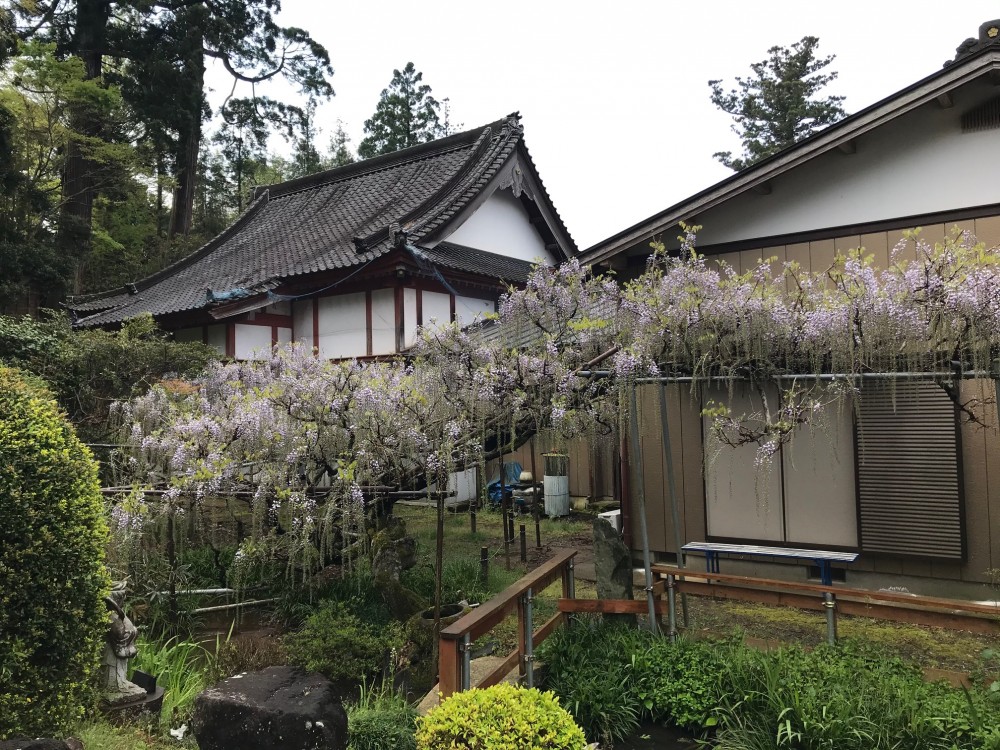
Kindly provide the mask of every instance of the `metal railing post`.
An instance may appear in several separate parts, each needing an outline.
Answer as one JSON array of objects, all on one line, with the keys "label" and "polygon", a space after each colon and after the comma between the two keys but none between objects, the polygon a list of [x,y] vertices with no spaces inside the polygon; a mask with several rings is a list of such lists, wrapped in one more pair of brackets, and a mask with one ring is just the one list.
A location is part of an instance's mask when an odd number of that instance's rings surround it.
[{"label": "metal railing post", "polygon": [[837,641],[836,604],[834,595],[830,592],[825,592],[823,605],[826,613],[827,639],[830,645],[835,645]]},{"label": "metal railing post", "polygon": [[666,585],[668,597],[668,634],[670,642],[675,642],[677,637],[676,612],[676,583],[675,576],[671,574],[667,576],[667,581]]},{"label": "metal railing post", "polygon": [[533,662],[534,661],[533,648],[533,596],[532,589],[529,588],[524,595],[524,650],[525,672],[525,684],[529,689],[534,687]]},{"label": "metal railing post", "polygon": [[471,672],[471,642],[469,633],[464,633],[461,649],[462,650],[461,671],[461,678],[460,683],[462,692],[470,690]]}]

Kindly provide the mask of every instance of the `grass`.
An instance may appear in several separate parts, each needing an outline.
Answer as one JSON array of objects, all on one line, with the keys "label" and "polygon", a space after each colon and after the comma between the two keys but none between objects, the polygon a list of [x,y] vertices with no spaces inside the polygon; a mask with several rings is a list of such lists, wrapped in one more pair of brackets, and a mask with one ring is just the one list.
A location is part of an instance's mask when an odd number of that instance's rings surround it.
[{"label": "grass", "polygon": [[[479,560],[480,547],[487,546],[495,564],[504,565],[501,515],[497,510],[485,509],[477,512],[477,531],[473,534],[470,529],[470,518],[468,512],[447,513],[445,519],[445,560],[466,559]],[[435,545],[436,517],[435,508],[396,504],[394,514],[406,521],[407,532],[418,541],[418,553],[423,561],[432,562]],[[582,535],[590,539],[592,518],[573,515],[564,519],[540,519],[542,549],[551,544],[560,544]],[[534,521],[529,514],[515,517],[515,536],[520,524],[525,524],[527,533],[529,562],[537,557],[535,545]],[[510,549],[512,568],[524,572],[535,566],[519,563],[519,545],[516,540]]]},{"label": "grass", "polygon": [[[534,521],[530,515],[516,516],[515,533],[522,523],[526,526],[528,542],[528,563],[521,563],[519,541],[510,547],[511,569],[506,571],[501,516],[497,510],[485,509],[477,512],[477,532],[471,532],[469,512],[447,513],[445,520],[444,564],[446,581],[450,567],[466,567],[470,561],[477,570],[481,547],[488,547],[490,555],[490,580],[486,590],[494,595],[513,583],[551,555],[551,547],[590,543],[592,518],[588,516],[573,515],[563,519],[540,519],[542,548],[536,549]],[[417,540],[418,565],[432,568],[435,545],[436,517],[434,508],[396,505],[394,514],[406,520],[407,532]],[[496,654],[505,655],[518,646],[517,617],[510,616],[475,644],[474,649],[492,645]],[[556,601],[561,595],[561,584],[557,582],[536,594],[534,607],[536,628],[556,612]],[[596,595],[592,585],[577,581],[577,597],[592,597]],[[476,575],[474,569],[467,574]]]},{"label": "grass", "polygon": [[212,644],[211,650],[198,643],[175,637],[161,643],[141,641],[137,644],[138,657],[131,662],[132,667],[156,676],[159,684],[165,692],[160,720],[163,730],[179,726],[189,719],[196,696],[210,685],[219,643]]},{"label": "grass", "polygon": [[187,740],[182,744],[171,738],[167,739],[153,735],[138,726],[115,726],[103,721],[98,721],[82,726],[76,734],[87,750],[165,750],[193,746],[193,742]]},{"label": "grass", "polygon": [[[976,669],[983,651],[998,646],[997,637],[961,631],[841,615],[838,619],[838,636],[875,645],[922,667],[967,672]],[[748,638],[814,647],[826,641],[825,616],[820,613],[754,603],[735,602],[688,596],[691,626],[693,631],[706,631],[725,635],[740,629]]]}]

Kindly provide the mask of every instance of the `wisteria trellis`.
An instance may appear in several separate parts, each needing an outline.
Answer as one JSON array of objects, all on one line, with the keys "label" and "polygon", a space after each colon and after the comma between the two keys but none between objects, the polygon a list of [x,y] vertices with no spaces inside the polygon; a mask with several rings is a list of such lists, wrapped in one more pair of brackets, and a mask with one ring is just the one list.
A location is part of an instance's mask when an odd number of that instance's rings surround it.
[{"label": "wisteria trellis", "polygon": [[[707,405],[714,435],[721,444],[758,444],[758,461],[764,464],[799,425],[815,420],[830,404],[857,387],[862,373],[933,372],[958,402],[956,371],[996,372],[1000,346],[1000,253],[957,231],[933,247],[912,233],[892,251],[889,268],[877,269],[861,249],[838,256],[826,270],[811,272],[766,258],[742,275],[695,252],[695,229],[686,227],[679,254],[670,255],[658,244],[645,273],[623,284],[608,276],[593,276],[575,261],[534,270],[525,289],[510,292],[501,302],[492,334],[450,326],[425,331],[409,359],[385,362],[326,362],[299,347],[277,348],[267,360],[214,365],[196,384],[160,386],[117,410],[127,448],[122,478],[134,487],[164,489],[164,510],[177,498],[203,498],[221,491],[252,491],[260,535],[280,511],[290,558],[309,566],[319,558],[321,545],[346,544],[347,530],[360,525],[365,486],[443,484],[454,467],[481,464],[486,454],[510,449],[540,430],[555,442],[623,426],[625,395],[638,378],[657,376],[743,381],[781,395],[756,414],[735,414],[719,403]],[[133,503],[116,510],[119,529],[132,530],[139,505]],[[612,375],[595,381],[585,371],[602,359]],[[833,391],[828,382],[788,375],[842,375]],[[980,419],[979,403],[963,403],[965,418]],[[319,503],[314,489],[325,480],[330,486]],[[900,260],[908,242],[917,259]]]}]

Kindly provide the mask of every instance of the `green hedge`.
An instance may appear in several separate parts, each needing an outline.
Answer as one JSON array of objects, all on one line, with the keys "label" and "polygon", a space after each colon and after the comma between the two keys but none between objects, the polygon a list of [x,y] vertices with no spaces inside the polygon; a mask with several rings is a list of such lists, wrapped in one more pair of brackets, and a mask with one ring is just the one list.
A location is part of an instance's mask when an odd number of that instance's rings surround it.
[{"label": "green hedge", "polygon": [[58,409],[49,394],[11,369],[0,367],[0,738],[18,735],[53,734],[66,729],[81,717],[88,703],[109,618],[102,597],[109,584],[103,561],[107,533],[95,462]]}]

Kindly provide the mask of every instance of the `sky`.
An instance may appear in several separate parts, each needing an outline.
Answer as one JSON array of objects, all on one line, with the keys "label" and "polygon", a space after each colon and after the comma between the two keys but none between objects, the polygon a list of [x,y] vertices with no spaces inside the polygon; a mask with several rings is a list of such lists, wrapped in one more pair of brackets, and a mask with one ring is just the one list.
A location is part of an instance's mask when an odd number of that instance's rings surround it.
[{"label": "sky", "polygon": [[[837,55],[831,66],[840,76],[821,93],[844,95],[846,112],[853,113],[940,69],[964,39],[977,36],[980,24],[1000,17],[998,0],[840,0],[831,3],[794,0],[723,1],[621,0],[617,3],[582,0],[507,0],[503,2],[370,0],[349,3],[326,0],[283,0],[279,24],[304,28],[328,50],[335,73],[331,81],[337,95],[319,108],[317,122],[325,146],[341,119],[355,149],[364,136],[363,127],[395,70],[412,60],[437,99],[449,98],[452,123],[467,129],[485,125],[515,111],[521,112],[527,146],[551,198],[581,251],[732,174],[711,156],[719,150],[741,151],[738,137],[730,130],[731,118],[710,103],[708,81],[749,74],[749,64],[762,60],[771,45],[789,46],[808,34],[819,38],[819,55]],[[230,88],[223,69],[209,70],[210,102],[217,106]],[[259,91],[283,98],[295,97],[293,91],[276,87]]]}]

